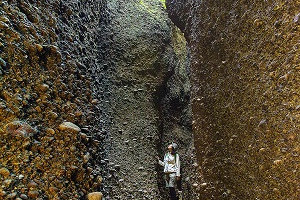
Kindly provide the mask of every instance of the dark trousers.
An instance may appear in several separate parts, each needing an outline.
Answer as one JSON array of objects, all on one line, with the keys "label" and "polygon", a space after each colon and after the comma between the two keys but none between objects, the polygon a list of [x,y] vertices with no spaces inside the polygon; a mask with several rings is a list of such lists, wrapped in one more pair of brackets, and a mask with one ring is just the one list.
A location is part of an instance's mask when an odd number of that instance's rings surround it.
[{"label": "dark trousers", "polygon": [[169,190],[170,200],[178,200],[177,195],[176,197],[176,192],[174,187],[169,187]]}]

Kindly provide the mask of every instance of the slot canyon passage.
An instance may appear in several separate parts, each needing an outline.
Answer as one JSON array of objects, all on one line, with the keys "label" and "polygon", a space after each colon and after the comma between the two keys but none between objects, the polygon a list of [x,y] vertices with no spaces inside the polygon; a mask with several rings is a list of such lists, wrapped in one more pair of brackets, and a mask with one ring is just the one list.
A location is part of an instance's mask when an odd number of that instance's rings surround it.
[{"label": "slot canyon passage", "polygon": [[168,199],[168,192],[164,185],[162,168],[157,165],[156,155],[162,159],[167,146],[171,141],[178,144],[182,168],[183,200],[233,199],[238,200],[299,200],[299,118],[300,114],[299,89],[299,46],[300,2],[296,0],[267,0],[263,1],[227,0],[216,1],[210,0],[65,0],[0,0],[0,194],[0,199],[73,199],[108,199],[163,200]]}]

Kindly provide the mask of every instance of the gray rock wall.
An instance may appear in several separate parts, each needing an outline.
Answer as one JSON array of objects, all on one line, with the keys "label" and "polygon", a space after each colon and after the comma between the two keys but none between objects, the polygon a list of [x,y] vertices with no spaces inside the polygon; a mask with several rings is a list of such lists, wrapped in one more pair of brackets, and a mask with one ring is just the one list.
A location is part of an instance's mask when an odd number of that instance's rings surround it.
[{"label": "gray rock wall", "polygon": [[[110,160],[111,168],[121,168],[113,171],[110,185],[112,186],[111,193],[112,198],[151,199],[166,199],[166,192],[161,172],[163,168],[158,168],[155,156],[159,155],[162,159],[168,143],[174,140],[180,144],[183,157],[183,163],[190,167],[193,162],[192,153],[193,141],[191,133],[191,116],[189,104],[189,82],[187,74],[187,54],[185,40],[168,18],[161,1],[128,1],[124,2],[110,1],[107,5],[111,12],[111,20],[109,26],[113,41],[110,58],[114,66],[112,96],[110,103],[112,110],[112,115],[110,136],[107,141],[108,156]],[[186,196],[193,200],[193,188],[190,193]],[[191,169],[187,167],[185,177],[189,176]],[[185,184],[190,186],[193,179],[191,176],[191,181]]]}]

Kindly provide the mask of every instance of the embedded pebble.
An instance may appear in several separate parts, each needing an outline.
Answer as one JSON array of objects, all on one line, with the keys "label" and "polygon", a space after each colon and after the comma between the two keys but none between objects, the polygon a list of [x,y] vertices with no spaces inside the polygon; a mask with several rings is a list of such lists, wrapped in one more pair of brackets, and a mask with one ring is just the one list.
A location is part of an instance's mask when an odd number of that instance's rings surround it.
[{"label": "embedded pebble", "polygon": [[10,171],[6,168],[0,168],[0,175],[5,176],[3,177],[8,177],[10,175]]},{"label": "embedded pebble", "polygon": [[76,125],[71,122],[63,122],[63,123],[59,125],[59,130],[64,131],[80,132],[81,129]]},{"label": "embedded pebble", "polygon": [[100,192],[92,192],[94,193],[89,193],[88,196],[88,200],[102,200],[103,194]]},{"label": "embedded pebble", "polygon": [[7,64],[6,63],[0,56],[0,67],[4,67],[5,68]]},{"label": "embedded pebble", "polygon": [[11,193],[6,196],[7,199],[15,199],[15,198],[17,195],[17,193],[15,192],[13,193]]}]

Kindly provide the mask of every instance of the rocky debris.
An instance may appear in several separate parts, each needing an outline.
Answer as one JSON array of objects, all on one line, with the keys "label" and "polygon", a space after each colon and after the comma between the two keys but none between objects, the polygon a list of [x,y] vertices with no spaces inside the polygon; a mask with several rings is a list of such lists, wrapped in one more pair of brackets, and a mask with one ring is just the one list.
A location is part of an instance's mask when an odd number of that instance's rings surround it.
[{"label": "rocky debris", "polygon": [[195,0],[167,0],[166,4],[169,15],[174,23],[183,31],[189,45],[191,61],[191,78],[193,125],[197,155],[203,180],[208,186],[199,188],[200,196],[210,199],[298,199],[297,188],[297,165],[295,161],[298,155],[299,143],[294,140],[295,133],[299,133],[299,112],[295,109],[299,103],[296,97],[299,92],[299,51],[296,47],[299,43],[299,4],[295,1],[281,1],[277,0],[262,3],[258,1],[242,1],[232,0],[219,2],[212,0],[201,1]]}]

